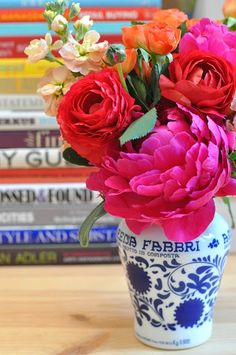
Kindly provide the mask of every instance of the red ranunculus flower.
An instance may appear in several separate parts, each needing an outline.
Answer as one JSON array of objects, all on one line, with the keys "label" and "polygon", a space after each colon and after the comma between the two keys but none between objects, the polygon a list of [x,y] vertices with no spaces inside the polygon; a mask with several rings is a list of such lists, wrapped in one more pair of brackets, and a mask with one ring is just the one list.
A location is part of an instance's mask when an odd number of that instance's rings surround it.
[{"label": "red ranunculus flower", "polygon": [[200,111],[210,114],[227,115],[230,111],[230,105],[234,96],[236,85],[236,74],[232,65],[221,57],[202,51],[195,51],[177,55],[169,66],[169,79],[162,74],[160,79],[161,95],[170,100],[184,105],[189,107],[193,106],[197,107]]},{"label": "red ranunculus flower", "polygon": [[96,165],[100,165],[110,142],[119,137],[124,129],[134,120],[142,115],[140,106],[135,105],[135,101],[125,90],[120,83],[118,75],[116,71],[109,69],[104,70],[90,74],[80,79],[74,84],[63,98],[60,105],[57,118],[63,139],[67,141],[77,153],[91,162]]}]

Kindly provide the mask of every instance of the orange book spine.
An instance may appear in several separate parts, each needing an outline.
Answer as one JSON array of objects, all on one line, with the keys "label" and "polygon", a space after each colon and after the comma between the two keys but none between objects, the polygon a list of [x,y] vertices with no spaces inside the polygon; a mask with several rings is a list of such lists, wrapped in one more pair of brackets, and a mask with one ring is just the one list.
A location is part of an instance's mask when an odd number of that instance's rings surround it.
[{"label": "orange book spine", "polygon": [[[142,7],[138,8],[130,7],[118,7],[96,8],[86,8],[86,7],[81,10],[79,17],[90,15],[91,19],[98,21],[145,21],[152,20],[153,14],[157,9],[157,7]],[[5,9],[0,9],[0,22],[4,23],[9,22],[44,22],[45,20],[43,16],[44,8],[35,8],[9,9],[3,8]],[[68,17],[68,11],[65,16]]]}]

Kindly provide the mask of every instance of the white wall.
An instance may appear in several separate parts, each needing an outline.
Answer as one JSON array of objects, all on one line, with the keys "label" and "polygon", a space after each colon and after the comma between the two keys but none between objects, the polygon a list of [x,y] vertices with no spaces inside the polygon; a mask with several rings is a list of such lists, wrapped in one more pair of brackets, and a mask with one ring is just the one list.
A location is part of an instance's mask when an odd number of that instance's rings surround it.
[{"label": "white wall", "polygon": [[[217,212],[219,212],[226,220],[229,224],[231,227],[231,219],[228,211],[228,207],[226,206],[222,200],[222,198],[217,198],[215,199]],[[234,218],[236,224],[236,197],[232,197],[233,198],[230,198],[232,211]],[[232,240],[231,252],[236,252],[236,229],[233,229],[232,232],[233,242]]]},{"label": "white wall", "polygon": [[193,17],[197,18],[208,17],[212,19],[219,19],[223,18],[222,9],[224,1],[225,0],[197,0],[196,6],[194,12]]}]

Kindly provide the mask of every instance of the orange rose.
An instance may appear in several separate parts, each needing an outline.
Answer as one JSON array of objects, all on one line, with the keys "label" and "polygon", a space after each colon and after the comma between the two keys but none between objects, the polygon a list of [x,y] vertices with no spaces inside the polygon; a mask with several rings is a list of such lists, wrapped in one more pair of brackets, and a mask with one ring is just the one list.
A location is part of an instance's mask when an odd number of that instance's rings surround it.
[{"label": "orange rose", "polygon": [[160,9],[155,12],[154,15],[153,20],[158,22],[165,23],[174,27],[178,27],[184,22],[188,20],[188,16],[183,12],[178,9],[174,8],[172,9],[168,9],[164,10]]},{"label": "orange rose", "polygon": [[225,17],[232,17],[236,18],[236,0],[225,0],[223,7],[223,12]]},{"label": "orange rose", "polygon": [[136,64],[137,60],[137,52],[136,50],[132,48],[130,49],[126,48],[126,57],[125,61],[121,63],[123,73],[125,74],[129,74],[134,68]]},{"label": "orange rose", "polygon": [[174,27],[162,23],[152,22],[142,25],[135,25],[130,27],[126,27],[122,28],[122,36],[124,45],[128,48],[143,48],[148,52],[154,54],[161,55],[165,55],[175,50],[180,40],[181,35],[181,31]]}]

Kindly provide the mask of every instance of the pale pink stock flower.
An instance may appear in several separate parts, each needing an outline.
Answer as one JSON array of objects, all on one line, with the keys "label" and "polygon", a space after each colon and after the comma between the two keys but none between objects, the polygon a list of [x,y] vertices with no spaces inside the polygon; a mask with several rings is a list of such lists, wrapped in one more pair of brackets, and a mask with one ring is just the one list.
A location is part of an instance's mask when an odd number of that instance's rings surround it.
[{"label": "pale pink stock flower", "polygon": [[57,15],[53,20],[51,24],[51,29],[55,32],[59,34],[63,34],[66,30],[68,25],[68,22],[65,17],[61,15]]},{"label": "pale pink stock flower", "polygon": [[82,26],[88,30],[92,25],[93,27],[93,20],[91,20],[89,15],[86,15],[84,16],[80,19],[77,20],[74,25],[76,29],[79,29],[81,25]]},{"label": "pale pink stock flower", "polygon": [[24,53],[28,56],[28,60],[32,63],[35,63],[42,59],[43,59],[47,56],[50,51],[50,46],[52,43],[52,38],[50,34],[48,32],[45,36],[45,39],[41,38],[42,39],[35,39],[31,41],[30,42],[29,46],[26,47],[24,51]]},{"label": "pale pink stock flower", "polygon": [[59,52],[64,61],[66,67],[73,72],[78,72],[83,75],[87,75],[88,73],[101,70],[104,65],[102,60],[108,47],[108,42],[106,41],[98,43],[100,37],[99,33],[94,30],[91,30],[86,33],[83,39],[82,43],[78,43],[72,36],[69,36],[69,41],[61,48]]},{"label": "pale pink stock flower", "polygon": [[39,61],[39,60],[46,59],[47,55],[52,51],[50,50],[57,50],[61,48],[63,44],[62,40],[58,40],[53,43],[52,42],[52,38],[50,33],[45,34],[45,38],[37,39],[32,40],[29,45],[25,48],[24,53],[28,56],[28,60],[32,63],[35,63]]},{"label": "pale pink stock flower", "polygon": [[50,116],[56,116],[61,99],[67,92],[70,88],[73,83],[77,80],[67,68],[63,66],[58,67],[47,69],[45,76],[40,80],[39,85],[37,92],[42,95],[45,102],[45,113]]}]

